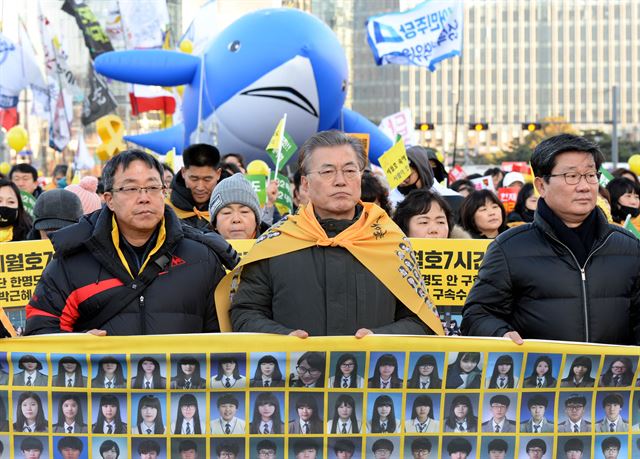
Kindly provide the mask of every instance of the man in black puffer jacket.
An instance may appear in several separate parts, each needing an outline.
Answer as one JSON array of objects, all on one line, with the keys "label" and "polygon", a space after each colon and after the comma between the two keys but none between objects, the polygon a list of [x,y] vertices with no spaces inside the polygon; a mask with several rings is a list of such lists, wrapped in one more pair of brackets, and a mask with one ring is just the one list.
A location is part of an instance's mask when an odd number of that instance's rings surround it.
[{"label": "man in black puffer jacket", "polygon": [[463,312],[462,332],[466,335],[509,337],[518,344],[525,338],[576,341],[627,345],[640,344],[640,241],[624,229],[608,223],[604,215],[596,206],[599,172],[603,157],[598,147],[583,138],[566,133],[541,142],[533,153],[531,161],[540,198],[533,222],[512,229],[500,235],[489,247],[479,271],[476,283],[468,295]]},{"label": "man in black puffer jacket", "polygon": [[[131,150],[117,155],[106,164],[103,172],[106,206],[72,225],[54,233],[51,238],[55,251],[54,258],[46,268],[27,308],[26,334],[92,331],[96,334],[122,335],[219,332],[213,295],[217,284],[225,273],[214,244],[195,230],[185,229],[176,215],[163,201],[162,166],[151,156],[141,151]],[[216,241],[223,251],[227,243]]]}]

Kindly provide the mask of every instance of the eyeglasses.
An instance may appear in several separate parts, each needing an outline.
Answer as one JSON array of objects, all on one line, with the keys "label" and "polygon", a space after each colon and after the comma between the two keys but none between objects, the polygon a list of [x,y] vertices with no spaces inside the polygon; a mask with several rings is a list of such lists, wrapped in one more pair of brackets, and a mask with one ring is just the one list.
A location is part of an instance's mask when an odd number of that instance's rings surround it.
[{"label": "eyeglasses", "polygon": [[[312,174],[318,174],[319,178],[324,181],[333,181],[337,176],[339,170],[335,168],[325,168],[320,170],[307,172],[307,175]],[[340,170],[345,180],[352,180],[360,178],[361,171],[358,167],[354,166],[348,166]]]},{"label": "eyeglasses", "polygon": [[352,363],[345,362],[340,365],[342,367],[354,367],[355,365],[355,363],[351,362]]},{"label": "eyeglasses", "polygon": [[426,455],[430,453],[430,450],[424,449],[420,449],[416,450],[413,450],[413,453],[416,455]]},{"label": "eyeglasses", "polygon": [[262,450],[258,452],[258,455],[262,457],[268,457],[275,456],[275,451],[271,450]]},{"label": "eyeglasses", "polygon": [[593,171],[584,174],[580,174],[575,172],[568,172],[560,174],[550,174],[546,177],[554,177],[563,176],[566,184],[571,185],[577,185],[583,177],[588,184],[598,184],[601,174],[600,172]]},{"label": "eyeglasses", "polygon": [[300,375],[308,374],[312,376],[317,376],[321,374],[321,370],[317,369],[309,368],[299,365],[295,367],[297,371]]},{"label": "eyeglasses", "polygon": [[566,405],[566,409],[571,410],[579,410],[584,408],[584,406],[582,405],[577,405],[569,404],[571,405]]},{"label": "eyeglasses", "polygon": [[116,188],[111,190],[112,193],[119,192],[128,197],[131,197],[138,194],[141,194],[143,191],[152,196],[157,196],[161,194],[165,190],[165,186],[157,185],[156,186],[140,187],[135,186],[131,186]]}]

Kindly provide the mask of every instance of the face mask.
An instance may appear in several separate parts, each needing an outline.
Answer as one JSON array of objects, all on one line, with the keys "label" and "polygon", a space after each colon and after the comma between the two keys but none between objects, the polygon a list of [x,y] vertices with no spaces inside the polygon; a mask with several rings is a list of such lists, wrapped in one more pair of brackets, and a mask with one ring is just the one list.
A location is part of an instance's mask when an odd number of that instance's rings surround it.
[{"label": "face mask", "polygon": [[6,227],[14,225],[17,220],[18,216],[18,208],[12,208],[4,206],[0,206],[0,227]]},{"label": "face mask", "polygon": [[401,185],[397,186],[397,190],[402,194],[406,196],[408,193],[412,191],[417,189],[417,187],[415,183],[414,184],[403,186]]},{"label": "face mask", "polygon": [[640,208],[635,208],[627,206],[620,206],[620,213],[626,217],[626,215],[630,214],[632,218],[636,218],[640,213]]}]

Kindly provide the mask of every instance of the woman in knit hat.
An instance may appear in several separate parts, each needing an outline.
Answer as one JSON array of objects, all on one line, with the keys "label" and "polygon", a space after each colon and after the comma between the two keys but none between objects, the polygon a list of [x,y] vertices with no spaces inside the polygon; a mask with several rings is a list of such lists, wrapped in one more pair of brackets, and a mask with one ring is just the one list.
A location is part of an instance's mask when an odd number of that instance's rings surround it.
[{"label": "woman in knit hat", "polygon": [[225,239],[253,239],[259,236],[261,220],[261,211],[258,197],[253,187],[242,174],[237,173],[232,176],[221,181],[214,189],[210,198],[209,209],[211,221],[211,227]]},{"label": "woman in knit hat", "polygon": [[102,201],[97,193],[98,179],[93,176],[86,176],[81,179],[79,184],[73,184],[66,187],[65,189],[72,192],[78,196],[82,204],[83,214],[87,215],[102,208]]}]

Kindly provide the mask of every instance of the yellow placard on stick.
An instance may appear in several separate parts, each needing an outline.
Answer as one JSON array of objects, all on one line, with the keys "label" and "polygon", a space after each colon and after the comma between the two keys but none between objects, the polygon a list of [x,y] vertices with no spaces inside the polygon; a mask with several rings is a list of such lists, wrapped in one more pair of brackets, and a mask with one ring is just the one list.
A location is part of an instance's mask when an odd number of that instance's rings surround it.
[{"label": "yellow placard on stick", "polygon": [[407,178],[411,172],[410,166],[403,139],[399,138],[393,146],[378,159],[391,188],[395,188]]}]

